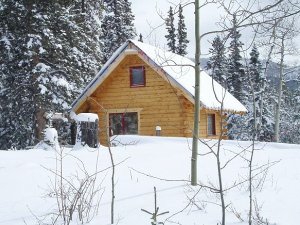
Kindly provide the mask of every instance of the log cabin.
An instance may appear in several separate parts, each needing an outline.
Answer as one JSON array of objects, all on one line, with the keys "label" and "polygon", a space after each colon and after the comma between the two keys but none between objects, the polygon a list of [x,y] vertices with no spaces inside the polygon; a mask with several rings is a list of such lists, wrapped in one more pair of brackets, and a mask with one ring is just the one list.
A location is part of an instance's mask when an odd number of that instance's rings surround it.
[{"label": "log cabin", "polygon": [[[194,95],[194,85],[195,81],[194,62],[187,58],[135,40],[128,40],[114,53],[91,82],[87,86],[76,100],[72,103],[72,112],[79,113],[97,113],[99,118],[100,138],[100,143],[106,145],[109,136],[116,135],[136,134],[137,135],[156,135],[178,137],[192,137],[193,133]],[[218,83],[211,78],[206,72],[201,71],[200,76],[201,81],[200,86],[200,126],[199,137],[213,139],[219,137],[224,125],[224,117],[228,112],[233,113],[245,113],[247,110],[241,103]]]}]

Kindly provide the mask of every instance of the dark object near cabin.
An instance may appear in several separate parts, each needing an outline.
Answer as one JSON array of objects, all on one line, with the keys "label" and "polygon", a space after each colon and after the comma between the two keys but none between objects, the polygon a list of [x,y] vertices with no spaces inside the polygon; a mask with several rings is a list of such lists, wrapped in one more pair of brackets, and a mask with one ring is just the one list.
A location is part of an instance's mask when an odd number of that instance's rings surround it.
[{"label": "dark object near cabin", "polygon": [[80,135],[79,139],[80,139],[82,144],[84,145],[88,145],[88,146],[93,148],[97,148],[99,144],[98,135],[99,137],[98,130],[98,120],[95,120],[95,122],[88,122],[82,121],[78,122],[77,126],[79,126],[79,133],[76,135]]}]

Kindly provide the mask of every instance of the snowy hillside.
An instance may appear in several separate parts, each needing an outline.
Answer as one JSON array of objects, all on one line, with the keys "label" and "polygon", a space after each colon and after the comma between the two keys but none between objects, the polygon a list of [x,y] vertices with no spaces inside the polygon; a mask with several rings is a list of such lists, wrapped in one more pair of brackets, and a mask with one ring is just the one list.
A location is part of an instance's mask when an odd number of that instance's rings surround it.
[{"label": "snowy hillside", "polygon": [[[190,160],[191,152],[189,148],[192,139],[180,138],[127,136],[118,138],[119,141],[130,145],[119,145],[112,149],[116,166],[116,181],[115,224],[124,225],[142,225],[151,224],[150,216],[141,210],[142,208],[153,213],[154,203],[153,186],[157,187],[157,203],[159,207],[159,212],[169,211],[169,213],[158,217],[159,221],[169,224],[200,225],[215,225],[221,220],[221,210],[218,195],[205,188],[196,187],[192,188],[185,180],[189,180],[190,170]],[[0,197],[1,201],[0,210],[0,225],[31,225],[41,223],[50,221],[50,214],[56,211],[56,203],[55,196],[49,194],[55,180],[55,175],[49,170],[56,168],[56,155],[54,151],[46,151],[34,149],[26,151],[0,151]],[[254,192],[262,219],[270,224],[285,225],[299,225],[300,206],[299,202],[300,196],[299,190],[300,184],[300,145],[266,143],[268,144],[257,144],[254,159],[255,173],[261,170],[254,183]],[[226,218],[227,224],[247,224],[248,202],[248,192],[246,178],[248,173],[247,162],[242,158],[248,158],[250,154],[242,153],[236,157],[235,156],[250,145],[251,142],[223,141],[221,158],[223,166],[229,159],[234,158],[223,170],[225,190],[234,184],[241,183],[240,185],[227,191],[225,197],[226,204],[228,204]],[[86,171],[92,172],[104,170],[97,175],[97,180],[101,186],[102,195],[97,216],[91,221],[91,225],[103,225],[110,224],[111,177],[110,158],[107,148],[101,146],[99,150],[84,149],[73,151],[65,148],[63,161],[64,177],[69,178],[82,175],[83,163]],[[217,188],[217,180],[216,161],[212,155],[199,156],[198,165],[198,177],[201,184]],[[201,153],[205,153],[205,146],[200,144]],[[78,224],[75,215],[72,224]],[[207,144],[212,145],[212,140]],[[96,168],[97,158],[99,163]],[[158,178],[170,180],[165,181]]]}]

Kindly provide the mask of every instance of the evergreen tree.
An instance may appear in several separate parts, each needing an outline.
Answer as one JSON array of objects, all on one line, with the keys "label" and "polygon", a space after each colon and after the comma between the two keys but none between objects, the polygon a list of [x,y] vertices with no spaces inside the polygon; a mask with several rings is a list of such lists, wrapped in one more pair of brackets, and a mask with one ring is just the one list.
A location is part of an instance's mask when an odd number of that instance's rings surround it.
[{"label": "evergreen tree", "polygon": [[263,98],[262,116],[260,120],[259,121],[260,124],[258,138],[261,141],[269,141],[267,142],[273,141],[274,137],[274,129],[275,125],[274,120],[274,110],[275,112],[274,105],[274,101],[273,97],[275,96],[274,90],[271,90],[272,88],[269,81],[266,81],[266,84],[264,89]]},{"label": "evergreen tree", "polygon": [[[246,81],[250,84],[249,93],[247,94],[248,98],[244,102],[244,104],[248,110],[247,114],[241,116],[239,115],[229,115],[228,125],[229,135],[231,139],[250,140],[253,138],[254,126],[254,121],[257,126],[256,136],[257,140],[264,141],[271,141],[274,133],[274,124],[272,112],[274,111],[271,97],[272,90],[271,85],[267,84],[267,80],[263,71],[261,62],[260,62],[258,49],[257,49],[255,44],[250,53],[249,64],[246,71],[247,73],[247,79]],[[254,103],[255,105],[255,111],[254,113]],[[253,100],[253,93],[255,97]],[[253,119],[256,118],[256,121]]]},{"label": "evergreen tree", "polygon": [[173,9],[171,6],[168,13],[168,16],[165,21],[167,32],[169,34],[165,35],[165,36],[167,40],[167,44],[169,48],[169,51],[176,53],[176,37],[174,23],[174,16]]},{"label": "evergreen tree", "polygon": [[257,48],[255,44],[254,45],[250,53],[249,70],[249,77],[251,81],[254,85],[254,90],[257,95],[261,94],[259,93],[263,91],[265,90],[262,90],[264,85],[263,85],[266,80],[262,72],[262,65],[259,58],[259,53]]},{"label": "evergreen tree", "polygon": [[239,31],[237,29],[237,23],[235,15],[232,22],[233,26],[231,32],[230,38],[232,39],[230,43],[229,50],[229,54],[228,73],[229,75],[227,79],[228,88],[230,93],[234,95],[237,99],[243,103],[245,103],[246,99],[246,95],[244,91],[245,79],[245,72],[244,67],[241,61],[242,61],[241,51],[243,43],[240,40],[241,35]]},{"label": "evergreen tree", "polygon": [[[262,65],[259,58],[259,53],[255,44],[250,53],[249,70],[248,68],[250,82],[252,83],[254,95],[255,95],[255,100],[254,98],[256,109],[256,124],[258,124],[258,132],[257,136],[258,140],[265,141],[270,141],[273,134],[273,130],[274,124],[270,121],[272,121],[272,116],[269,109],[267,104],[263,104],[264,102],[263,95],[266,94],[266,85],[265,85],[267,81],[265,76],[262,70]],[[254,120],[254,114],[253,110],[249,110],[247,116],[249,119],[249,126],[253,127]],[[252,109],[251,104],[253,105],[253,102],[249,103],[249,108]]]},{"label": "evergreen tree", "polygon": [[[257,124],[262,115],[262,109],[260,109],[261,101],[262,101],[261,97],[264,90],[263,89],[264,84],[265,80],[262,75],[262,66],[260,61],[259,60],[259,53],[255,45],[254,45],[250,53],[250,58],[248,72],[248,76],[249,82],[251,82],[253,90],[249,90],[249,95],[255,95],[255,100],[254,98],[256,109],[256,115],[257,121],[255,121],[256,123]],[[253,114],[254,112],[252,112],[250,118],[254,119]],[[250,99],[250,105],[253,104],[251,97]],[[253,123],[253,121],[252,120],[251,124],[251,128]],[[251,107],[249,108],[254,108],[252,107]]]},{"label": "evergreen tree", "polygon": [[[281,120],[280,127],[280,142],[300,144],[300,65],[297,66],[287,66],[285,69],[285,74],[283,89],[282,101],[282,105],[280,119]],[[273,86],[274,94],[274,99],[278,92],[277,85],[278,80]],[[274,101],[273,104],[274,106]]]},{"label": "evergreen tree", "polygon": [[287,143],[291,143],[300,144],[300,82],[299,84],[300,72],[297,77],[292,83],[296,83],[295,88],[291,88],[286,87],[284,88],[283,99],[282,110],[281,114],[280,133],[281,141]]},{"label": "evergreen tree", "polygon": [[32,145],[42,138],[42,132],[45,122],[43,116],[46,111],[60,112],[67,109],[74,99],[99,68],[100,55],[99,36],[100,27],[96,22],[100,12],[97,4],[85,4],[85,13],[82,14],[81,1],[64,0],[40,1],[42,0],[26,1],[3,0],[0,9],[0,40],[7,40],[0,42],[0,47],[2,58],[0,67],[2,78],[2,84],[5,88],[1,90],[0,95],[2,110],[0,118],[0,148],[8,148],[14,145],[19,148],[28,145]]},{"label": "evergreen tree", "polygon": [[102,23],[102,33],[100,38],[101,42],[102,55],[101,59],[102,65],[106,62],[117,48],[121,46],[126,40],[134,38],[136,34],[133,22],[134,20],[134,16],[131,10],[131,3],[127,0],[105,0],[104,3],[105,14]]},{"label": "evergreen tree", "polygon": [[227,82],[226,84],[227,76],[227,59],[225,54],[226,49],[219,35],[218,37],[215,37],[212,43],[212,46],[209,51],[210,55],[211,55],[208,62],[207,63],[207,68],[214,79],[215,80],[219,83],[225,88],[227,88]]},{"label": "evergreen tree", "polygon": [[178,19],[178,23],[177,34],[178,44],[176,48],[176,53],[180,55],[185,56],[187,53],[186,49],[189,42],[187,39],[187,31],[186,26],[184,21],[183,10],[181,4],[179,6]]}]

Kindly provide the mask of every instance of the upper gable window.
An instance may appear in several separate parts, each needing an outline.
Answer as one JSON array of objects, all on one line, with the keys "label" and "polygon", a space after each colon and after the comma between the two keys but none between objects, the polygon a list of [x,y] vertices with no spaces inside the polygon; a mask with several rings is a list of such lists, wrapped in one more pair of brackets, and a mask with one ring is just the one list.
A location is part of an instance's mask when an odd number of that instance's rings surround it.
[{"label": "upper gable window", "polygon": [[130,86],[133,87],[141,87],[145,86],[146,81],[145,80],[145,70],[144,66],[139,66],[135,67],[130,67]]}]

